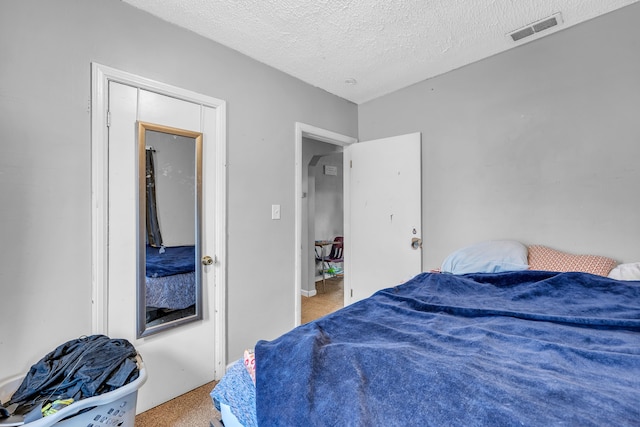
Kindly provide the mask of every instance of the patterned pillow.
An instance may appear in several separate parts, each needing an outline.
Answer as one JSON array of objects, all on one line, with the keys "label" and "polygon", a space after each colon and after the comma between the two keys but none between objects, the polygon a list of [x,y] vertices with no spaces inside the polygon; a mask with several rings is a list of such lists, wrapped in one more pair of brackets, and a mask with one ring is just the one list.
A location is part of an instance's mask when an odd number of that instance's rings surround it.
[{"label": "patterned pillow", "polygon": [[244,350],[244,357],[243,359],[245,368],[246,368],[255,386],[256,381],[255,364],[255,355],[254,350],[250,349]]},{"label": "patterned pillow", "polygon": [[587,255],[575,255],[563,252],[547,247],[539,245],[533,245],[528,247],[528,261],[531,270],[555,271],[560,272],[584,272],[602,276],[607,276],[609,273],[617,264],[615,260],[603,256]]}]

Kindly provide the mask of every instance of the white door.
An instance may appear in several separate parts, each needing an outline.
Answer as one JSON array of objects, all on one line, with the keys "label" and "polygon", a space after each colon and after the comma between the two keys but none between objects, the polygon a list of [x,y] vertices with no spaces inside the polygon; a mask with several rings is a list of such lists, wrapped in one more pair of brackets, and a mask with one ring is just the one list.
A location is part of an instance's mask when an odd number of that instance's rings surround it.
[{"label": "white door", "polygon": [[[203,320],[183,325],[140,339],[136,339],[136,282],[138,181],[137,161],[136,122],[141,121],[203,133],[203,151],[212,150],[210,144],[215,133],[216,121],[214,109],[124,84],[110,82],[108,99],[110,119],[108,131],[109,148],[108,177],[108,287],[107,332],[109,336],[128,339],[143,357],[148,374],[148,381],[139,391],[137,409],[141,412],[213,380],[216,369],[216,326],[214,322],[214,276],[212,267],[205,267],[202,275],[203,285]],[[209,155],[203,155],[203,162],[203,227],[201,241],[203,255],[214,254],[214,231],[206,225],[216,220],[212,204],[215,175],[209,170],[213,165]]]},{"label": "white door", "polygon": [[394,137],[356,143],[345,148],[344,162],[345,178],[345,211],[348,227],[345,231],[345,305],[368,297],[380,289],[397,285],[422,272],[421,229],[421,134],[417,133]]}]

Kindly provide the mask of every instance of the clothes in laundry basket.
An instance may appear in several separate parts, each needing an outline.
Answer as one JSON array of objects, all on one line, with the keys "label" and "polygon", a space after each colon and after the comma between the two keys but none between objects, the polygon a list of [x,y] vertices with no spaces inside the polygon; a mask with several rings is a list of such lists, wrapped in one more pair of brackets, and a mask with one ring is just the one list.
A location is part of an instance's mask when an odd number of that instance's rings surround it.
[{"label": "clothes in laundry basket", "polygon": [[112,391],[136,379],[139,375],[136,359],[137,352],[131,343],[124,339],[112,339],[104,335],[94,335],[71,340],[59,346],[32,366],[21,384],[5,407],[17,404],[16,414],[24,413],[49,401],[72,398],[76,401]]}]

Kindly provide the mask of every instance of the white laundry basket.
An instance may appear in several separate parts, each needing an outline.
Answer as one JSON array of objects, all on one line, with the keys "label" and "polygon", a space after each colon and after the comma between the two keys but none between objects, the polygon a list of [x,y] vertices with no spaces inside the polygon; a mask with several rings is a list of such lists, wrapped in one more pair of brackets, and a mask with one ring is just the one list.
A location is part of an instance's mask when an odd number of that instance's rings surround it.
[{"label": "white laundry basket", "polygon": [[[139,370],[139,377],[131,382],[110,392],[80,400],[51,415],[26,424],[18,420],[14,423],[9,423],[14,417],[0,421],[0,426],[46,427],[50,426],[61,427],[101,427],[105,426],[114,427],[134,427],[138,389],[143,385],[147,378],[146,371],[141,357],[138,354],[137,359]],[[22,382],[24,374],[8,380],[0,384],[0,401],[4,402],[8,400]]]}]

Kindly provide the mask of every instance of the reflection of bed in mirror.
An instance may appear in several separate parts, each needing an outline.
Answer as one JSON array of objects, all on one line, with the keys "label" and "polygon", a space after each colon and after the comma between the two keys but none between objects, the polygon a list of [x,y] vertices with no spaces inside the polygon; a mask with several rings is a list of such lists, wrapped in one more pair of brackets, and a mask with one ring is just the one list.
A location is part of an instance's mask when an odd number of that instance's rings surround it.
[{"label": "reflection of bed in mirror", "polygon": [[154,247],[146,245],[146,301],[147,323],[151,326],[189,315],[195,314],[196,291],[195,286],[195,246]]},{"label": "reflection of bed in mirror", "polygon": [[202,177],[202,133],[143,122],[138,122],[139,216],[138,238],[140,245],[138,257],[137,306],[137,333],[139,338],[160,332],[166,329],[202,319],[201,268],[199,264],[201,257],[199,244],[200,240],[202,197],[201,187]]}]

